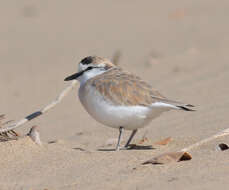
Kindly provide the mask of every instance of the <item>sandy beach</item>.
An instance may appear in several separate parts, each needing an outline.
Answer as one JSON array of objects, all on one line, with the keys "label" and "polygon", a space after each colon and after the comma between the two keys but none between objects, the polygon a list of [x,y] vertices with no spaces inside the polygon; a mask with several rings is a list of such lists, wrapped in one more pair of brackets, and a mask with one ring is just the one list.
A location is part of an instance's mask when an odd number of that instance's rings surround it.
[{"label": "sandy beach", "polygon": [[[69,83],[64,81],[65,77],[76,72],[79,61],[87,55],[97,55],[111,59],[115,52],[120,51],[121,55],[119,63],[120,67],[136,74],[147,81],[169,99],[185,102],[195,105],[197,111],[191,112],[171,111],[152,121],[147,127],[138,131],[133,143],[138,143],[145,134],[152,149],[137,149],[114,152],[109,150],[115,147],[115,140],[118,136],[118,130],[107,127],[97,122],[85,111],[77,96],[78,85],[54,109],[38,118],[33,120],[16,130],[20,134],[26,134],[33,125],[38,126],[43,146],[38,146],[28,137],[23,137],[18,140],[9,141],[0,143],[1,152],[0,157],[1,172],[0,177],[0,189],[65,190],[121,189],[130,190],[170,189],[207,190],[224,189],[228,186],[229,164],[228,166],[229,151],[220,151],[216,148],[219,143],[229,144],[229,137],[219,138],[190,151],[192,157],[191,161],[176,162],[163,165],[142,165],[143,162],[165,152],[177,151],[200,140],[215,134],[229,127],[229,88],[227,83],[229,79],[229,61],[228,52],[229,48],[228,1],[207,1],[203,0],[183,1],[178,0],[170,1],[119,1],[83,1],[79,0],[59,1],[34,1],[23,0],[19,1],[2,1],[0,22],[1,27],[0,44],[0,103],[1,107],[0,114],[5,114],[8,120],[18,120],[50,103]],[[172,141],[165,145],[156,145],[152,143],[171,136]],[[131,131],[125,131],[122,144],[128,137]]]}]

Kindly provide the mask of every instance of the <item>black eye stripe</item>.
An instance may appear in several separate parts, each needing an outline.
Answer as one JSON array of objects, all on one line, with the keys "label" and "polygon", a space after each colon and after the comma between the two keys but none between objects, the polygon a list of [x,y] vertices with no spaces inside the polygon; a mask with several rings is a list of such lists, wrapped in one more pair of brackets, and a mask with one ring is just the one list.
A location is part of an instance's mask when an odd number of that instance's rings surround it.
[{"label": "black eye stripe", "polygon": [[81,60],[81,62],[84,66],[85,65],[92,63],[93,60],[91,56],[90,56],[88,57],[87,57]]},{"label": "black eye stripe", "polygon": [[99,68],[102,69],[99,67],[94,67],[90,66],[88,67],[83,71],[85,71],[91,70],[95,68]]},{"label": "black eye stripe", "polygon": [[87,69],[87,71],[93,69],[93,67],[89,66],[91,67],[87,67],[86,71]]}]

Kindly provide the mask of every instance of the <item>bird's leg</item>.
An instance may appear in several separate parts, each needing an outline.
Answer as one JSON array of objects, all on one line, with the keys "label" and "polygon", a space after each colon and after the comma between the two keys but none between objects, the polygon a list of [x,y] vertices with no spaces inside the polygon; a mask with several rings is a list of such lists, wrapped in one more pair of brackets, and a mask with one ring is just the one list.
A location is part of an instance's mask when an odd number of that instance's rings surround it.
[{"label": "bird's leg", "polygon": [[121,137],[123,129],[123,127],[120,127],[119,130],[119,136],[117,145],[115,150],[118,151],[120,150],[120,145]]},{"label": "bird's leg", "polygon": [[134,130],[133,130],[125,146],[124,147],[124,148],[128,148],[129,145],[131,141],[135,135],[137,131],[137,129],[136,129]]}]

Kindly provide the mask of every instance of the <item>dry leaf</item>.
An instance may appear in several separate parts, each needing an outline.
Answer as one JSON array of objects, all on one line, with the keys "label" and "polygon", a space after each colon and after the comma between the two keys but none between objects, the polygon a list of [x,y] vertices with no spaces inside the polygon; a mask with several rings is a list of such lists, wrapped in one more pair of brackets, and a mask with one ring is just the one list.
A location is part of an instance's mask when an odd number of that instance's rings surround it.
[{"label": "dry leaf", "polygon": [[171,137],[168,137],[164,139],[156,142],[153,144],[160,145],[166,145],[173,140],[172,139]]},{"label": "dry leaf", "polygon": [[143,163],[144,165],[147,164],[167,164],[171,162],[175,162],[191,160],[192,158],[192,157],[189,153],[185,152],[172,152],[168,153],[165,153],[153,158],[153,159],[147,161]]}]

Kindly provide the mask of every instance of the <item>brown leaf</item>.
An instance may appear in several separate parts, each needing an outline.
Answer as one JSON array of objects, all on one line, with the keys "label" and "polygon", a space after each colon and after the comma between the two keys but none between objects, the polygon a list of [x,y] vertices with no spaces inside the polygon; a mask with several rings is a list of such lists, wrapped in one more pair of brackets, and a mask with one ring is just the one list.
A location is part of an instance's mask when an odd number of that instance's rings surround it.
[{"label": "brown leaf", "polygon": [[168,152],[170,153],[165,153],[153,158],[154,159],[151,159],[141,164],[144,164],[142,165],[149,164],[167,164],[171,162],[175,162],[191,160],[192,158],[192,157],[189,153],[185,152]]},{"label": "brown leaf", "polygon": [[173,138],[169,137],[167,138],[166,138],[162,140],[156,142],[153,144],[160,145],[166,145],[173,140],[171,139]]}]

